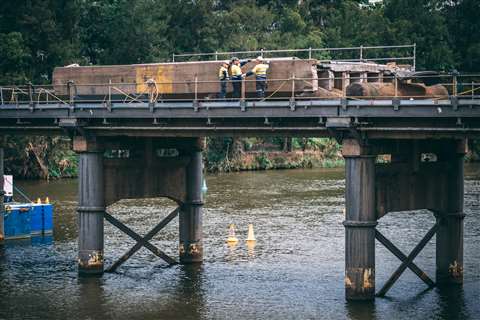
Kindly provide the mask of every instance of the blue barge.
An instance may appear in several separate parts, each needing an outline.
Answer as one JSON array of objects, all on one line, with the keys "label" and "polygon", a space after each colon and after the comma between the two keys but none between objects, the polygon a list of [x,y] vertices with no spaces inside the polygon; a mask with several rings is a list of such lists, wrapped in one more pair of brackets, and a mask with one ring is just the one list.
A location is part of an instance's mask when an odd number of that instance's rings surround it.
[{"label": "blue barge", "polygon": [[36,235],[45,235],[52,234],[53,230],[53,208],[52,204],[44,203],[31,204],[17,203],[7,203],[5,207],[3,219],[4,219],[4,236],[5,240],[29,238]]}]

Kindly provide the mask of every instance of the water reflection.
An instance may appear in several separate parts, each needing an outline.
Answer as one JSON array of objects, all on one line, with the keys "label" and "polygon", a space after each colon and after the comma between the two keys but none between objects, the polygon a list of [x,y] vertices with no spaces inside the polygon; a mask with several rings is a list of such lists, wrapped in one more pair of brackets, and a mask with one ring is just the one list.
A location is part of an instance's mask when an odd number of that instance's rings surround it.
[{"label": "water reflection", "polygon": [[[76,208],[77,185],[75,180],[44,182],[20,182],[33,198],[49,196],[55,201],[55,231],[53,245],[48,238],[26,244],[8,244],[0,247],[0,319],[54,318],[59,319],[316,319],[408,319],[437,319],[474,318],[479,314],[478,299],[480,295],[479,261],[480,221],[479,207],[480,180],[478,167],[470,170],[475,176],[468,176],[465,185],[465,290],[431,290],[423,292],[425,286],[412,272],[406,271],[392,289],[389,298],[378,299],[373,303],[344,303],[344,233],[342,209],[344,205],[344,178],[342,169],[277,171],[207,176],[208,190],[204,214],[205,261],[203,265],[179,266],[168,268],[146,249],[140,250],[115,273],[98,278],[78,279],[75,260],[77,247]],[[408,252],[432,224],[431,214],[388,214],[379,226],[402,251]],[[157,199],[124,201],[109,208],[116,216],[141,235],[146,233],[170,204]],[[110,262],[121,255],[134,244],[130,238],[107,224],[105,230],[105,252]],[[178,240],[178,221],[174,220],[151,241],[175,258]],[[378,288],[399,265],[399,261],[379,245],[376,252]],[[435,242],[431,241],[414,261],[428,274],[433,275],[435,271]],[[226,242],[229,222],[237,223],[239,243],[229,246]],[[247,243],[247,225],[253,222],[259,239],[254,243]]]},{"label": "water reflection", "polygon": [[346,308],[349,319],[356,320],[366,320],[373,319],[371,320],[377,319],[376,315],[375,306],[375,302],[367,301],[350,301],[345,303]]},{"label": "water reflection", "polygon": [[79,294],[79,305],[80,309],[79,312],[78,317],[83,319],[87,319],[91,318],[93,314],[98,315],[104,315],[108,314],[107,310],[105,306],[106,302],[103,286],[104,286],[104,279],[97,277],[91,276],[85,277],[83,276],[78,278]]},{"label": "water reflection", "polygon": [[256,241],[246,241],[247,249],[249,258],[253,259],[254,257],[255,259],[255,253]]},{"label": "water reflection", "polygon": [[201,319],[204,312],[205,306],[203,290],[203,266],[200,264],[192,264],[190,265],[184,265],[180,266],[179,281],[178,279],[177,288],[175,292],[174,301],[175,301],[173,310],[183,310],[180,314],[175,314],[175,317],[182,319]]},{"label": "water reflection", "polygon": [[439,293],[439,305],[440,309],[438,317],[441,319],[472,319],[479,315],[471,317],[468,313],[465,304],[464,294],[464,290],[462,286],[445,287],[439,287],[435,290]]}]

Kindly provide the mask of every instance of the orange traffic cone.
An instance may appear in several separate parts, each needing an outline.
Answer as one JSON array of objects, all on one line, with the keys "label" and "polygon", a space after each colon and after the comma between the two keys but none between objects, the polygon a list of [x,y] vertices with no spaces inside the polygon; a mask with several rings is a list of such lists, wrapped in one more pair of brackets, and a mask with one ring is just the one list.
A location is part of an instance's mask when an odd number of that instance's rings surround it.
[{"label": "orange traffic cone", "polygon": [[235,234],[235,226],[234,224],[230,224],[229,229],[229,235],[227,239],[227,242],[230,243],[237,243],[238,241],[238,239]]}]

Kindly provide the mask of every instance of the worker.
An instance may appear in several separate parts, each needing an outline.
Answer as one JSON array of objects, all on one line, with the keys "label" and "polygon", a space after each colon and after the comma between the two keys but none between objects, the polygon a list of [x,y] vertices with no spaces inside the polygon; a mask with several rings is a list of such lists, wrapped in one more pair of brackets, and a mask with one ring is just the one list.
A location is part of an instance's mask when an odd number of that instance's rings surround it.
[{"label": "worker", "polygon": [[221,66],[219,70],[219,74],[218,75],[220,83],[220,89],[219,98],[221,99],[225,99],[227,90],[227,84],[229,80],[229,72],[228,74],[229,61],[224,61]]},{"label": "worker", "polygon": [[254,68],[250,71],[245,74],[245,78],[251,75],[255,75],[256,79],[256,93],[258,98],[264,98],[265,96],[267,73],[269,66],[268,62],[264,60],[262,56],[260,56],[256,58],[256,64]]},{"label": "worker", "polygon": [[230,73],[232,82],[233,90],[233,98],[240,98],[242,89],[242,80],[244,76],[241,69],[242,66],[250,61],[251,60],[245,60],[241,62],[238,57],[232,57],[231,62]]}]

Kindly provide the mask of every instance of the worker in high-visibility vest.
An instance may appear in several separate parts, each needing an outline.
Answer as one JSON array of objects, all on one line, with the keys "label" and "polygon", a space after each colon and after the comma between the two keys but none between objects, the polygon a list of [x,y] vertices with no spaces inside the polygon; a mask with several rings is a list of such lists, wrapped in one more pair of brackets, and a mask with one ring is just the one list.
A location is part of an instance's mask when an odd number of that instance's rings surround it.
[{"label": "worker in high-visibility vest", "polygon": [[256,64],[254,68],[250,71],[245,74],[246,78],[247,77],[251,75],[255,75],[256,79],[256,93],[258,98],[264,98],[265,96],[266,85],[267,77],[267,71],[269,67],[269,66],[268,62],[264,60],[262,56],[260,56],[256,58]]},{"label": "worker in high-visibility vest", "polygon": [[241,69],[242,66],[250,61],[251,60],[240,61],[238,57],[233,57],[231,60],[230,74],[233,88],[233,98],[240,98],[241,94],[242,86],[242,80],[244,76]]},{"label": "worker in high-visibility vest", "polygon": [[224,61],[221,66],[219,70],[219,74],[218,75],[220,83],[220,89],[219,98],[221,99],[225,99],[227,91],[227,84],[229,80],[229,73],[228,71],[229,63],[228,61]]}]

